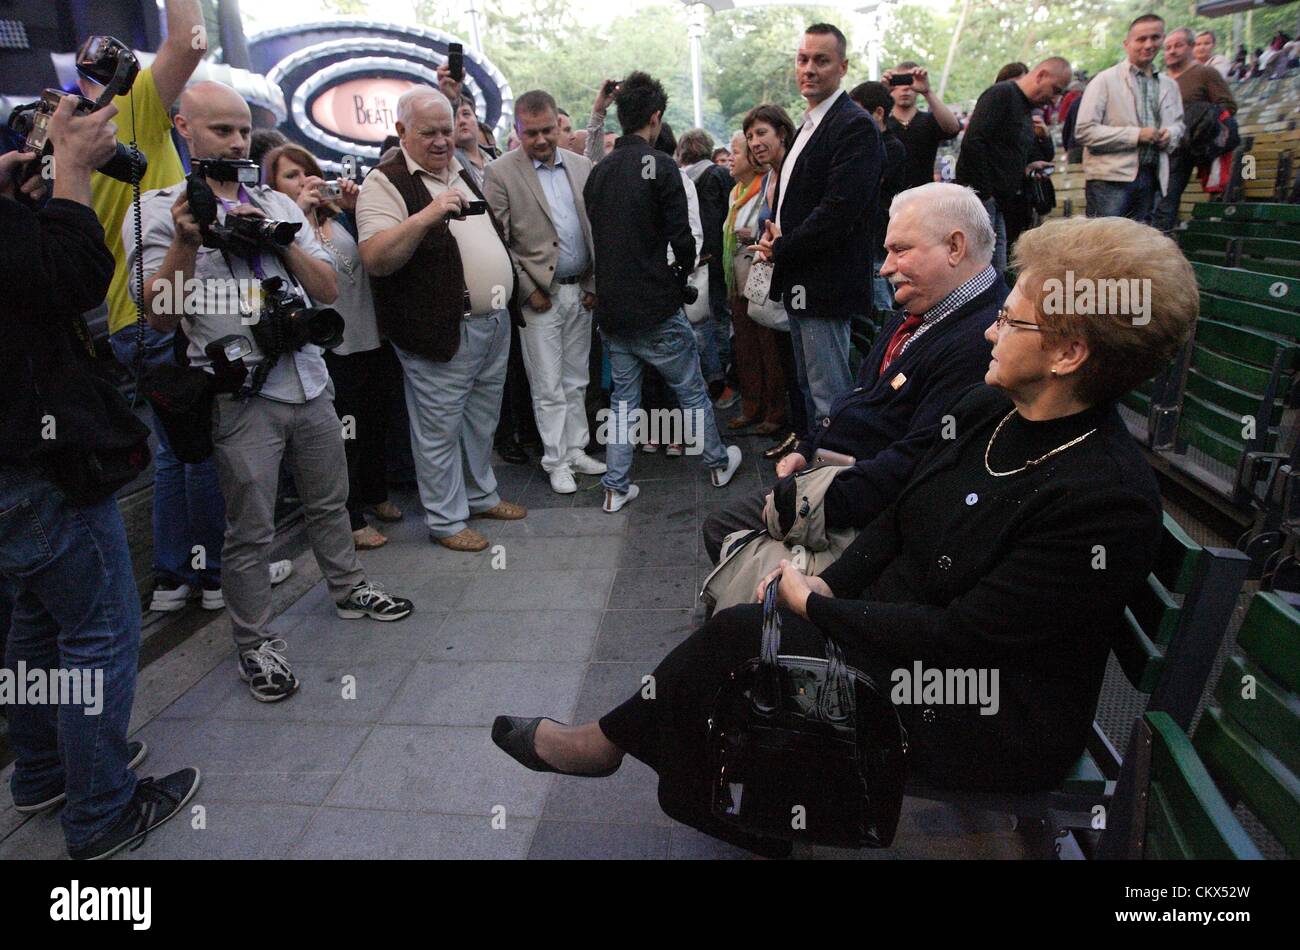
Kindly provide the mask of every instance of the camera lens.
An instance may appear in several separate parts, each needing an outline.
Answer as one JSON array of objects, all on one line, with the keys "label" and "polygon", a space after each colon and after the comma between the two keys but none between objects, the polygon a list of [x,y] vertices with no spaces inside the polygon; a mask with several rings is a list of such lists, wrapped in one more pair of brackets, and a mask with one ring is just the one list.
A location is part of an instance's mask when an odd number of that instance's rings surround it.
[{"label": "camera lens", "polygon": [[343,342],[344,320],[338,311],[331,308],[320,308],[316,309],[305,309],[294,314],[294,318],[304,319],[306,326],[306,337],[309,342],[325,349],[333,349]]}]

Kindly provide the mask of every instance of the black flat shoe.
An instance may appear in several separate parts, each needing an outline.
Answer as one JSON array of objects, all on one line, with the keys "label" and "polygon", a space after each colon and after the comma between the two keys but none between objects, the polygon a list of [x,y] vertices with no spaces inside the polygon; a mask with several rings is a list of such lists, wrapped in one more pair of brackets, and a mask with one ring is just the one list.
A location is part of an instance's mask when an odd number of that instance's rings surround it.
[{"label": "black flat shoe", "polygon": [[532,460],[526,450],[518,442],[507,442],[495,447],[497,453],[506,463],[522,465],[527,464]]},{"label": "black flat shoe", "polygon": [[765,450],[763,454],[765,459],[774,460],[780,458],[794,450],[798,441],[795,433],[791,432],[784,439]]},{"label": "black flat shoe", "polygon": [[[532,771],[593,778],[607,777],[617,771],[619,765],[603,771],[592,773],[570,772],[552,767],[539,757],[535,750],[535,734],[540,723],[545,717],[526,719],[521,717],[499,716],[494,720],[491,735],[494,743],[518,762]],[[557,720],[548,720],[561,725]]]}]

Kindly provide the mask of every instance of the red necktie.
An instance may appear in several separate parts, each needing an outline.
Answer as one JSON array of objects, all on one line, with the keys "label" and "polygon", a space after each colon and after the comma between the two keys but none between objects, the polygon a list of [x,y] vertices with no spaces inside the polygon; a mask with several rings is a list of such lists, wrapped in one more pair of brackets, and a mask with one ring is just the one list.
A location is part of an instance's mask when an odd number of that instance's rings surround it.
[{"label": "red necktie", "polygon": [[896,357],[904,344],[913,334],[915,330],[924,320],[921,316],[906,315],[903,322],[896,330],[891,338],[884,355],[878,375],[883,376],[889,366]]}]

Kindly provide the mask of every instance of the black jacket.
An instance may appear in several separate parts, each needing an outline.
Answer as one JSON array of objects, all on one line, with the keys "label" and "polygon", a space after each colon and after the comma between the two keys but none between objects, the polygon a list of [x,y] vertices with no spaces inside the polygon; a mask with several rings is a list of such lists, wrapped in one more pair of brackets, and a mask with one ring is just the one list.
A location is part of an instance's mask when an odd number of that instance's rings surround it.
[{"label": "black jacket", "polygon": [[877,197],[884,157],[880,134],[870,116],[844,93],[831,106],[797,159],[785,195],[777,191],[776,202],[783,232],[774,245],[771,297],[797,306],[798,296],[785,297],[796,288],[802,288],[806,315],[842,318],[868,311],[872,275],[870,254]]},{"label": "black jacket", "polygon": [[972,187],[983,199],[994,198],[1001,208],[1008,207],[1021,191],[1035,138],[1032,120],[1033,106],[1015,80],[1007,80],[987,88],[980,96],[969,118],[956,169],[955,182]]},{"label": "black jacket", "polygon": [[992,388],[980,385],[954,408],[955,439],[937,439],[897,498],[821,576],[836,597],[810,596],[808,617],[820,628],[886,670],[911,668],[916,661],[931,669],[998,671],[999,712],[984,717],[971,705],[900,706],[913,751],[912,766],[932,780],[953,787],[1020,789],[1050,788],[1059,782],[1085,748],[1112,640],[1122,631],[1124,609],[1153,566],[1160,538],[1161,506],[1156,478],[1112,405],[1096,406],[1068,419],[1007,425],[993,454],[994,471],[1008,471],[1094,428],[1093,434],[1034,468],[1001,477],[987,476],[983,458],[994,429],[1012,408],[1010,400]]},{"label": "black jacket", "polygon": [[882,262],[884,258],[884,243],[887,231],[890,205],[893,199],[900,191],[905,190],[906,160],[907,154],[906,147],[894,133],[886,129],[882,134],[883,156],[883,164],[876,211],[873,227],[873,251]]},{"label": "black jacket", "polygon": [[[879,375],[880,365],[893,332],[903,322],[901,312],[889,318],[859,370],[858,386],[835,399],[826,425],[815,427],[796,448],[810,463],[819,447],[852,456],[858,463],[834,479],[824,499],[828,527],[864,527],[892,502],[914,472],[917,462],[941,427],[943,418],[970,387],[983,381],[992,349],[982,334],[993,321],[1008,292],[1003,281],[995,280],[992,286],[928,330],[892,362],[884,378]],[[907,380],[895,389],[892,383],[901,373]]]},{"label": "black jacket", "polygon": [[[60,407],[90,407],[99,401],[84,364],[90,359],[84,351],[79,354],[73,330],[82,313],[99,305],[106,295],[115,263],[105,244],[102,228],[90,207],[55,197],[38,213],[8,198],[0,198],[0,271],[4,276],[4,345],[0,347],[0,419],[0,461],[26,463],[49,444],[41,438],[42,418],[49,413],[57,422],[69,412],[59,412]],[[60,426],[66,439],[71,437],[71,425]]]},{"label": "black jacket", "polygon": [[666,252],[671,245],[676,261],[694,263],[697,250],[690,230],[686,196],[679,168],[670,156],[651,147],[637,135],[619,137],[611,153],[593,167],[583,191],[594,244],[600,250],[594,263],[597,301],[594,317],[602,330],[615,335],[632,335],[651,328],[673,316],[683,305],[682,285],[669,268]]}]

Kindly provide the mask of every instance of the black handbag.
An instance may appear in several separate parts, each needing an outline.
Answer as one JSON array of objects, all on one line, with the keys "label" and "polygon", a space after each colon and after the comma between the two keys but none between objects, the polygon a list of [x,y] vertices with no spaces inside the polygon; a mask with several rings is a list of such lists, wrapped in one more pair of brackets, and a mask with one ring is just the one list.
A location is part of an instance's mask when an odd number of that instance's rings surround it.
[{"label": "black handbag", "polygon": [[734,669],[717,695],[709,721],[710,805],[713,817],[751,835],[842,847],[885,848],[892,842],[899,818],[906,775],[907,737],[894,705],[869,677],[846,663],[840,646],[827,637],[825,658],[780,655],[780,617],[776,607],[777,583],[768,584],[764,602],[761,655]]},{"label": "black handbag", "polygon": [[1041,216],[1046,216],[1056,207],[1056,196],[1053,183],[1048,176],[1041,174],[1029,174],[1026,179],[1025,190],[1029,203],[1033,210]]}]

